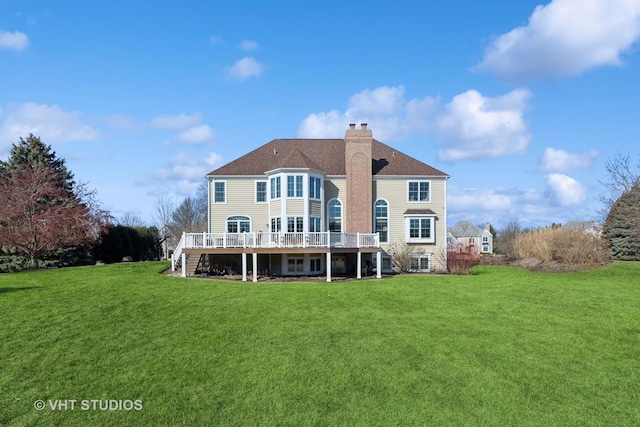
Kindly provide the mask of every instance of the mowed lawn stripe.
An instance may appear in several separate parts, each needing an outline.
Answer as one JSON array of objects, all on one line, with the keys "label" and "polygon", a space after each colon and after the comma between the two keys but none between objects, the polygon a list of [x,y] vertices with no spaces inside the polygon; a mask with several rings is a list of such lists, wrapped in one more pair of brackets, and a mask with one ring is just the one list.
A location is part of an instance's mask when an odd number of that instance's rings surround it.
[{"label": "mowed lawn stripe", "polygon": [[[159,274],[167,264],[149,263],[76,268],[0,275],[0,354],[3,366],[0,375],[0,425],[476,425],[640,425],[640,303],[639,263],[618,263],[599,270],[563,274],[534,273],[515,268],[478,266],[470,276],[404,275],[386,279],[339,282],[249,283],[170,277]],[[37,399],[142,400],[143,410],[35,410],[33,404]]]}]

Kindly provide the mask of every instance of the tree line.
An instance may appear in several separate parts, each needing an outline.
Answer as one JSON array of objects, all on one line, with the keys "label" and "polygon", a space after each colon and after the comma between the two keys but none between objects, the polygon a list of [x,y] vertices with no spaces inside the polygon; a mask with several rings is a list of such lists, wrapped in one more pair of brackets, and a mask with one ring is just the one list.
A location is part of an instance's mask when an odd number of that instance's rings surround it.
[{"label": "tree line", "polygon": [[[156,225],[148,226],[139,217],[129,214],[117,219],[101,207],[95,190],[89,189],[85,183],[77,181],[62,159],[38,137],[31,135],[12,145],[8,159],[0,162],[0,271],[13,271],[28,268],[90,264],[97,261],[110,262],[150,260],[168,256],[166,242],[179,239],[183,232],[199,232],[207,230],[207,186],[203,183],[199,188],[196,196],[183,199],[177,206],[166,196],[160,196],[155,203],[153,218]],[[640,260],[640,165],[634,166],[629,156],[620,154],[606,163],[608,181],[601,183],[607,191],[599,198],[604,207],[600,213],[604,218],[603,235],[612,259],[627,260]],[[498,252],[513,254],[515,238],[522,232],[517,222],[513,221],[496,234],[495,247]]]}]

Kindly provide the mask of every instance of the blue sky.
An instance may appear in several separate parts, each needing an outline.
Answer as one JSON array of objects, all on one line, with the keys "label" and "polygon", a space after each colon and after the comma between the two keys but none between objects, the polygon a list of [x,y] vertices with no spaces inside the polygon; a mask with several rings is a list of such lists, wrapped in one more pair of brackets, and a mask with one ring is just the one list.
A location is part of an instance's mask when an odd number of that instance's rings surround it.
[{"label": "blue sky", "polygon": [[449,226],[461,219],[478,224],[489,221],[499,228],[516,219],[523,227],[597,219],[606,176],[605,163],[621,152],[638,164],[640,134],[640,0],[466,1],[434,2],[396,1],[171,2],[2,0],[0,8],[0,158],[5,159],[12,144],[33,132],[65,159],[77,179],[96,189],[104,207],[117,217],[131,213],[151,223],[156,200],[163,195],[177,202],[194,194],[206,173],[275,138],[314,137],[342,137],[349,123],[367,122],[375,138],[449,174],[448,192]]}]

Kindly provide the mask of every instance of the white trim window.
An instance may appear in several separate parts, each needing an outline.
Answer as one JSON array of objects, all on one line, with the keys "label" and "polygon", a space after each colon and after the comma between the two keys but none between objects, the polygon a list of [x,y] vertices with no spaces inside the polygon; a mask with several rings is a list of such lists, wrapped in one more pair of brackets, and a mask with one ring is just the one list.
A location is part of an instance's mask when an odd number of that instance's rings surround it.
[{"label": "white trim window", "polygon": [[213,203],[226,203],[226,181],[217,181],[217,180],[213,182],[214,192]]},{"label": "white trim window", "polygon": [[256,194],[255,201],[257,203],[266,203],[267,201],[267,181],[265,180],[256,180],[255,183],[255,196]]},{"label": "white trim window", "polygon": [[374,232],[379,232],[379,239],[381,243],[387,243],[389,240],[389,206],[387,201],[383,199],[377,199],[374,204]]},{"label": "white trim window", "polygon": [[420,203],[418,202],[426,203],[430,202],[430,181],[407,181],[407,187],[408,191],[407,198],[408,202],[413,203]]},{"label": "white trim window", "polygon": [[432,216],[406,216],[406,241],[409,243],[435,243],[434,217]]},{"label": "white trim window", "polygon": [[304,273],[304,258],[302,257],[287,257],[287,269],[288,273]]},{"label": "white trim window", "polygon": [[328,230],[332,232],[342,232],[342,202],[338,199],[332,199],[328,202],[327,207]]},{"label": "white trim window", "polygon": [[320,177],[310,176],[309,179],[309,197],[310,199],[319,200],[321,199],[321,189],[322,181]]},{"label": "white trim window", "polygon": [[431,265],[431,254],[423,253],[412,253],[410,257],[410,262],[409,271],[414,272],[429,272]]},{"label": "white trim window", "polygon": [[270,199],[277,199],[281,197],[281,179],[280,175],[275,177],[271,177],[270,180]]},{"label": "white trim window", "polygon": [[304,175],[287,175],[287,197],[292,198],[299,198],[303,197],[303,181]]},{"label": "white trim window", "polygon": [[309,219],[309,231],[312,232],[320,232],[322,231],[321,226],[321,218],[316,216],[310,216]]},{"label": "white trim window", "polygon": [[310,259],[310,273],[318,273],[322,272],[322,258],[314,255],[312,255]]},{"label": "white trim window", "polygon": [[237,215],[233,216],[229,216],[226,221],[226,228],[227,232],[232,233],[236,233],[251,232],[251,218],[247,216]]},{"label": "white trim window", "polygon": [[281,232],[282,228],[281,227],[282,223],[281,222],[281,217],[272,217],[270,223],[270,231],[274,233],[277,232]]},{"label": "white trim window", "polygon": [[287,232],[303,232],[303,225],[304,227],[303,217],[299,216],[289,216],[291,217],[287,217]]}]

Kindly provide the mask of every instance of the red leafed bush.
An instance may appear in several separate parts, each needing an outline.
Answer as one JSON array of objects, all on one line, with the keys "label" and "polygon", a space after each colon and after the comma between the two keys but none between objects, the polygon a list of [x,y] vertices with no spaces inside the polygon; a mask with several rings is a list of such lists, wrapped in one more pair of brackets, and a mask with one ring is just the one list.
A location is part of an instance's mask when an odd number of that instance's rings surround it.
[{"label": "red leafed bush", "polygon": [[449,273],[459,275],[470,274],[470,269],[474,266],[480,264],[481,260],[481,255],[477,253],[465,250],[460,251],[447,251],[447,268]]}]

